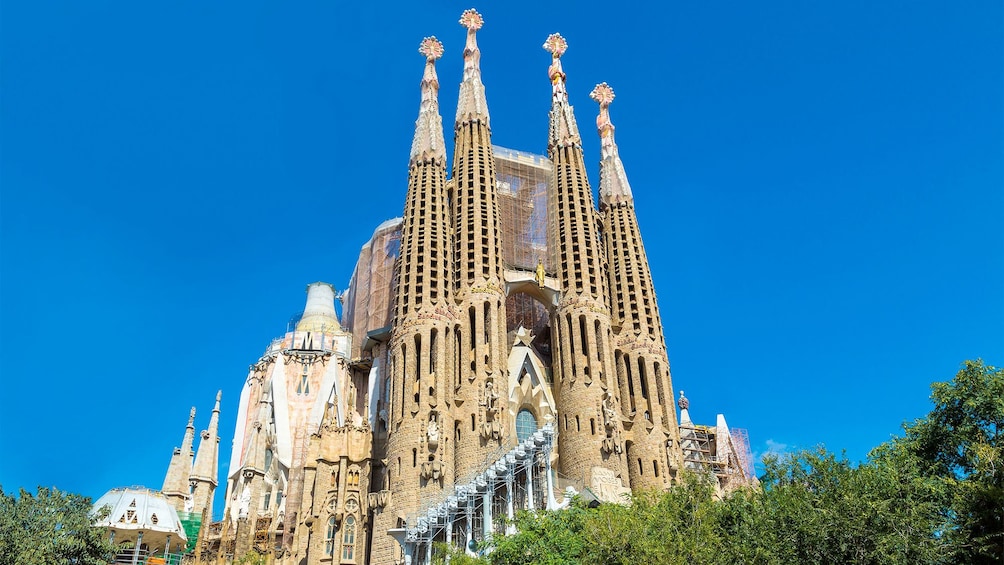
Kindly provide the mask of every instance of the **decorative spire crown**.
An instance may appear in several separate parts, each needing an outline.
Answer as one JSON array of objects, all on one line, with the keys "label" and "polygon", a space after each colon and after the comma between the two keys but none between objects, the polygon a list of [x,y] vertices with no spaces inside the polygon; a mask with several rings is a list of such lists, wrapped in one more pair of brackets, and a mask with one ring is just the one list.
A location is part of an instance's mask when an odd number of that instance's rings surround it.
[{"label": "decorative spire crown", "polygon": [[559,33],[552,33],[543,44],[543,48],[552,54],[552,62],[548,70],[548,75],[552,84],[552,93],[553,101],[560,102],[567,102],[567,92],[565,88],[565,80],[566,76],[563,70],[560,62],[560,58],[567,49],[568,45],[566,40]]},{"label": "decorative spire crown", "polygon": [[190,411],[190,416],[188,422],[188,426],[186,427],[193,427],[194,425],[194,420],[196,413],[196,408],[193,406]]},{"label": "decorative spire crown", "polygon": [[596,121],[597,129],[601,139],[601,150],[602,160],[611,157],[615,153],[614,130],[615,129],[609,115],[609,106],[615,98],[614,90],[605,82],[596,85],[590,93],[590,97],[600,105],[599,114]]},{"label": "decorative spire crown", "polygon": [[460,96],[457,109],[456,124],[464,123],[469,120],[482,120],[487,124],[489,120],[485,91],[481,78],[480,61],[481,54],[476,41],[476,32],[484,25],[484,19],[475,9],[471,8],[463,12],[459,20],[460,24],[467,29],[466,43],[463,54],[464,62],[463,78],[460,87]]},{"label": "decorative spire crown", "polygon": [[445,144],[443,138],[441,118],[439,114],[438,99],[439,82],[435,69],[435,62],[445,52],[442,44],[435,36],[423,38],[418,50],[426,59],[426,64],[421,85],[421,104],[412,146],[411,157],[412,163],[421,158],[445,159]]},{"label": "decorative spire crown", "polygon": [[599,113],[596,122],[601,141],[600,190],[601,205],[613,205],[633,201],[631,190],[614,138],[614,128],[609,113],[609,106],[615,98],[614,90],[606,82],[596,85],[590,94],[591,98],[599,104]]},{"label": "decorative spire crown", "polygon": [[572,108],[569,104],[565,81],[566,77],[561,65],[560,58],[567,49],[568,43],[560,34],[554,33],[547,38],[543,45],[544,49],[551,53],[552,61],[547,72],[552,85],[552,106],[550,114],[549,139],[549,149],[557,147],[581,147],[581,140]]}]

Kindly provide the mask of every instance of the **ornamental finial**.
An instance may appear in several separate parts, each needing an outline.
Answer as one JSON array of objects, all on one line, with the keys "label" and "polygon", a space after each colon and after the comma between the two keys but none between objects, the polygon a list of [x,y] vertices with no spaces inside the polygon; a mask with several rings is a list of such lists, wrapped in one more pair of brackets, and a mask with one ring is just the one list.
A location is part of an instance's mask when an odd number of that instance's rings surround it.
[{"label": "ornamental finial", "polygon": [[419,52],[427,58],[427,60],[432,61],[439,59],[443,55],[444,51],[443,45],[435,36],[424,38],[420,44],[419,48]]},{"label": "ornamental finial", "polygon": [[566,40],[558,33],[554,33],[549,35],[544,44],[544,49],[552,53],[553,58],[560,58],[567,49],[568,45]]},{"label": "ornamental finial", "polygon": [[615,129],[609,115],[609,106],[615,98],[614,90],[607,83],[603,82],[595,86],[590,93],[590,98],[599,103],[600,109],[599,114],[596,121],[597,129],[601,139],[601,152],[604,159],[613,154],[614,150],[614,141],[613,134]]},{"label": "ornamental finial", "polygon": [[552,33],[546,40],[543,45],[544,49],[552,54],[552,62],[548,70],[548,75],[552,84],[552,98],[554,102],[567,102],[567,92],[565,88],[565,73],[563,72],[560,60],[561,55],[567,50],[568,45],[566,40],[559,33]]},{"label": "ornamental finial", "polygon": [[468,29],[476,31],[482,27],[484,22],[483,18],[473,7],[464,11],[461,16],[459,23]]}]

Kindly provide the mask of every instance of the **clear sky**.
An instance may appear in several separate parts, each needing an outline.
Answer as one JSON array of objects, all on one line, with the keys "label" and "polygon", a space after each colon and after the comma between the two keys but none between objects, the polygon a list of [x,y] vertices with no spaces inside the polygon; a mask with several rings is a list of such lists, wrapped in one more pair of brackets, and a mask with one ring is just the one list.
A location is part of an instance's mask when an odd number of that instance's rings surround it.
[{"label": "clear sky", "polygon": [[[691,2],[529,2],[519,0],[478,5],[487,23],[478,35],[496,145],[546,153],[549,55],[540,46],[550,32],[560,31],[571,45],[563,61],[595,189],[599,151],[591,87],[606,80],[618,94],[611,111],[653,272],[669,348],[674,388],[686,390],[695,421],[711,423],[720,411],[732,426],[747,428],[755,453],[821,445],[857,460],[898,431],[901,423],[929,412],[929,383],[950,378],[967,357],[1004,365],[1004,10],[999,0],[813,2],[802,0]],[[423,61],[416,48],[425,35],[439,36],[447,51],[438,66],[449,149],[465,33],[456,20],[468,5],[452,2],[61,2],[8,0],[3,5],[0,34],[0,214],[0,379],[2,383],[0,482],[5,489],[50,485],[96,497],[111,487],[141,483],[158,489],[193,404],[198,431],[206,427],[216,390],[223,389],[221,474],[226,473],[238,397],[247,369],[305,302],[304,285],[319,279],[346,288],[359,250],[379,223],[402,213]]]}]

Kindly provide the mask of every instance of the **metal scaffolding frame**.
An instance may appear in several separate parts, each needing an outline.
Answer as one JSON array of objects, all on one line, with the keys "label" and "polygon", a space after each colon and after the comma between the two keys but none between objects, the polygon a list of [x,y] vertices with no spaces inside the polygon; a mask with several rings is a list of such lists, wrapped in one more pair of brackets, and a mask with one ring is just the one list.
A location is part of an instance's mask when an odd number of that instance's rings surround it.
[{"label": "metal scaffolding frame", "polygon": [[451,494],[426,509],[422,513],[409,516],[404,527],[388,531],[403,547],[406,565],[427,565],[431,562],[433,544],[439,542],[460,547],[473,556],[476,544],[489,539],[495,534],[514,533],[513,518],[517,510],[556,509],[558,504],[554,496],[551,456],[557,432],[553,424],[549,423],[525,440],[517,444],[468,482],[456,486]]}]

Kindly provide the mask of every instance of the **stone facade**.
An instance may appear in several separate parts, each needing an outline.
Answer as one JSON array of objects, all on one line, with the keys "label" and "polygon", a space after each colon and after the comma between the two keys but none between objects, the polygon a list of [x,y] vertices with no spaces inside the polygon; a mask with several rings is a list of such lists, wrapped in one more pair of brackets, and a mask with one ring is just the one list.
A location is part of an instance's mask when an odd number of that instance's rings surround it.
[{"label": "stone facade", "polygon": [[[455,492],[466,497],[476,478],[504,476],[506,464],[546,423],[547,447],[519,472],[517,482],[528,486],[530,504],[538,496],[552,508],[566,486],[589,490],[601,501],[618,502],[633,489],[670,488],[684,464],[667,353],[653,282],[609,115],[613,92],[605,83],[592,92],[601,107],[597,124],[603,147],[597,209],[560,58],[568,46],[558,34],[548,37],[552,91],[547,158],[494,147],[476,37],[484,21],[471,9],[460,18],[467,31],[462,82],[454,127],[455,153],[449,171],[439,106],[436,64],[444,49],[436,38],[426,38],[419,49],[425,58],[419,113],[408,168],[403,218],[383,223],[364,246],[344,302],[344,320],[335,315],[336,292],[323,282],[310,285],[304,316],[251,367],[241,395],[223,521],[204,525],[196,553],[200,563],[228,563],[252,551],[280,564],[400,563],[424,560],[405,551],[403,537],[424,513],[449,506]],[[470,519],[463,539],[476,541],[493,531],[491,523],[475,531]],[[506,478],[508,513],[512,514],[514,474]],[[534,218],[546,218],[547,229],[533,229]],[[492,520],[491,496],[485,496],[487,520]],[[526,231],[537,234],[528,248]]]}]

